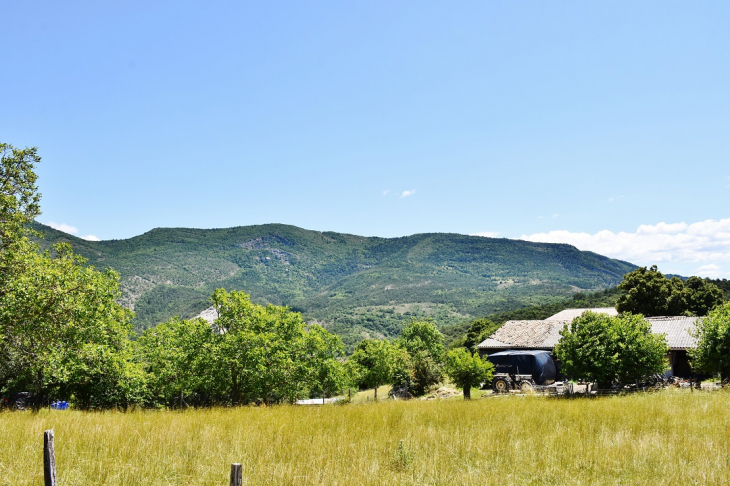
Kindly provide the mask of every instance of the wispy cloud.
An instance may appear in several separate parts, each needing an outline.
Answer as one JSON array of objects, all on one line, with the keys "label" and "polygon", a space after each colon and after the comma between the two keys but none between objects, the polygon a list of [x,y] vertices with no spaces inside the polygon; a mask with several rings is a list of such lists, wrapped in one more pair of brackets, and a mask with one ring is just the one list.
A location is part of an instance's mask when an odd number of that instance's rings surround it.
[{"label": "wispy cloud", "polygon": [[382,193],[385,197],[387,195],[392,191],[388,190],[383,190]]},{"label": "wispy cloud", "polygon": [[44,223],[57,230],[70,234],[74,234],[74,235],[78,233],[78,229],[72,226],[65,223],[57,223],[52,221],[48,221],[50,222]]},{"label": "wispy cloud", "polygon": [[416,190],[414,189],[412,190],[406,190],[401,193],[400,197],[404,198],[407,197],[411,196],[416,193]]},{"label": "wispy cloud", "polygon": [[620,195],[616,196],[613,196],[608,199],[608,202],[612,203],[619,200],[624,198],[624,195]]},{"label": "wispy cloud", "polygon": [[559,213],[556,213],[551,216],[554,219],[558,218],[560,216]]},{"label": "wispy cloud", "polygon": [[609,230],[603,230],[593,234],[558,230],[548,232],[522,235],[520,239],[537,242],[560,243],[571,244],[582,250],[586,250],[643,265],[658,264],[664,262],[689,263],[694,262],[704,264],[697,269],[707,276],[721,274],[718,262],[730,262],[730,218],[720,220],[709,220],[688,224],[684,222],[676,223],[667,223],[663,222],[652,225],[640,225],[635,232],[613,232]]},{"label": "wispy cloud", "polygon": [[488,237],[493,238],[498,236],[500,234],[496,232],[479,232],[477,233],[472,234],[469,236],[475,236]]}]

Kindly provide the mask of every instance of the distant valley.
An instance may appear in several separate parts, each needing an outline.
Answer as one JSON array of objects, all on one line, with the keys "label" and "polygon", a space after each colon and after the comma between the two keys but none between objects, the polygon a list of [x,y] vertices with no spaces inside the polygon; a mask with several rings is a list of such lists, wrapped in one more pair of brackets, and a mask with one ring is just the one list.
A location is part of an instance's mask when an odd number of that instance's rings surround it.
[{"label": "distant valley", "polygon": [[209,307],[208,298],[215,288],[242,290],[250,294],[255,302],[289,306],[302,313],[308,322],[318,322],[340,335],[350,345],[365,337],[394,336],[407,319],[430,317],[440,326],[452,325],[468,319],[527,306],[557,302],[577,292],[601,290],[618,284],[625,273],[634,269],[635,265],[577,249],[569,245],[536,243],[507,239],[436,233],[394,238],[364,237],[339,233],[314,231],[278,224],[215,229],[160,228],[129,239],[94,242],[83,240],[37,223],[35,227],[46,235],[41,244],[45,247],[60,241],[69,242],[77,253],[89,259],[89,263],[101,269],[110,267],[121,273],[122,304],[135,311],[135,329],[142,330],[177,315],[187,319]]}]

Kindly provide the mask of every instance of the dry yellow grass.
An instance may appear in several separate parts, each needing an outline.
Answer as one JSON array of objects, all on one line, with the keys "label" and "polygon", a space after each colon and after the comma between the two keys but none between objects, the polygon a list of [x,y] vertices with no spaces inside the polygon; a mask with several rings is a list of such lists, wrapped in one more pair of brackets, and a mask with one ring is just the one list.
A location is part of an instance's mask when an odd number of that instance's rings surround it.
[{"label": "dry yellow grass", "polygon": [[230,463],[243,462],[246,484],[367,484],[728,484],[730,480],[730,392],[669,391],[657,394],[596,399],[557,400],[538,397],[506,397],[467,401],[457,400],[365,403],[340,406],[215,409],[179,412],[159,411],[89,413],[49,411],[0,414],[0,483],[9,485],[42,484],[42,431],[54,427],[59,480],[61,485],[86,485],[227,484]]}]

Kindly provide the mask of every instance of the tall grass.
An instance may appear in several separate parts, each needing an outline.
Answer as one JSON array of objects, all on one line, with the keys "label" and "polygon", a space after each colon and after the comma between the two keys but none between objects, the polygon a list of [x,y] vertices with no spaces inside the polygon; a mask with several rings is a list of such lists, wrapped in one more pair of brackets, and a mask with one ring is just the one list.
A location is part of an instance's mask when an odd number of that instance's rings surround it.
[{"label": "tall grass", "polygon": [[59,481],[63,485],[227,484],[230,463],[243,462],[245,484],[630,484],[730,484],[730,393],[669,391],[657,394],[593,399],[560,400],[537,397],[505,397],[489,399],[365,403],[342,406],[247,408],[201,410],[86,413],[74,411],[17,412],[0,414],[0,484],[42,484],[42,431],[54,427]]}]

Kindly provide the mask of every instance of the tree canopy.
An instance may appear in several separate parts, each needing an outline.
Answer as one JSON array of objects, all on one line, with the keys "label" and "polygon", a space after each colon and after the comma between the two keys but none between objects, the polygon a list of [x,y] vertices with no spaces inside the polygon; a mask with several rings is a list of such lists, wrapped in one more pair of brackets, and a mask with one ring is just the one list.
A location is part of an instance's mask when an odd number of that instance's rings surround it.
[{"label": "tree canopy", "polygon": [[131,313],[115,302],[120,296],[118,274],[110,270],[100,272],[86,264],[86,259],[74,255],[69,245],[59,244],[45,252],[40,252],[38,245],[29,240],[27,226],[39,213],[40,196],[35,185],[35,165],[41,161],[34,148],[17,149],[7,144],[0,144],[0,339],[0,393],[30,391],[36,396],[36,406],[43,400],[61,396],[72,397],[81,407],[106,406],[140,401],[144,394],[144,375],[132,359],[133,347],[129,340]]},{"label": "tree canopy", "polygon": [[387,340],[371,339],[360,341],[350,359],[357,369],[358,378],[358,382],[361,387],[370,388],[374,388],[374,399],[377,400],[377,388],[391,381],[396,369],[397,358],[399,357],[399,351],[396,346]]},{"label": "tree canopy", "polygon": [[562,364],[562,372],[569,378],[595,382],[601,387],[608,387],[615,383],[625,384],[634,383],[651,374],[662,373],[666,370],[666,358],[668,350],[665,335],[652,334],[650,325],[641,315],[623,314],[615,317],[587,311],[565,326],[560,332],[561,337],[554,352]]},{"label": "tree canopy", "polygon": [[698,277],[690,277],[686,282],[676,277],[669,279],[659,272],[655,265],[650,268],[641,267],[625,275],[623,280],[619,285],[622,294],[619,298],[616,307],[619,312],[628,312],[645,316],[692,315],[703,316],[713,308],[723,302],[723,294],[721,290],[711,283]]},{"label": "tree canopy", "polygon": [[183,320],[176,318],[145,331],[139,339],[142,360],[150,377],[150,390],[155,400],[168,406],[191,404],[198,405],[294,402],[298,398],[312,394],[320,396],[338,392],[349,384],[343,362],[343,346],[341,340],[321,327],[314,325],[307,330],[300,314],[278,306],[262,306],[252,303],[249,296],[242,292],[219,290],[210,297],[219,315],[212,325],[201,319]]},{"label": "tree canopy", "polygon": [[489,383],[492,379],[494,368],[493,364],[487,360],[480,357],[478,353],[472,353],[463,348],[457,348],[449,351],[446,355],[444,369],[446,375],[453,381],[455,385],[463,390],[464,398],[471,399],[471,388],[478,386],[482,383]]},{"label": "tree canopy", "polygon": [[392,382],[395,388],[407,388],[410,393],[416,396],[424,395],[429,387],[441,381],[442,377],[441,368],[444,352],[443,337],[434,323],[429,320],[418,320],[412,319],[403,329],[396,343],[406,351],[405,360],[400,368],[405,372],[393,376]]},{"label": "tree canopy", "polygon": [[18,149],[7,143],[0,143],[0,252],[5,252],[9,250],[12,244],[17,242],[23,238],[27,232],[27,224],[40,214],[40,195],[35,184],[37,178],[34,169],[41,159],[37,154],[37,148]]}]

